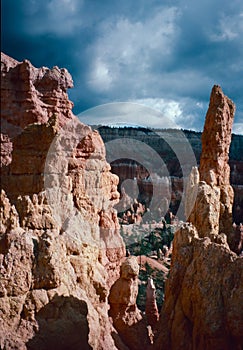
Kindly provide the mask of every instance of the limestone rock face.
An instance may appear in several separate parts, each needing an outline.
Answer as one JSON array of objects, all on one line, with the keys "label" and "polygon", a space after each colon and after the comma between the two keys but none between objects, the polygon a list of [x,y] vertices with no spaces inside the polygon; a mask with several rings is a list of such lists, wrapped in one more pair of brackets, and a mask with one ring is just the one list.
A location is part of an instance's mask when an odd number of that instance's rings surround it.
[{"label": "limestone rock face", "polygon": [[123,341],[128,347],[128,348],[133,350],[140,349],[145,349],[149,344],[149,340],[147,336],[147,332],[146,323],[136,305],[136,300],[138,292],[138,280],[139,266],[136,257],[130,256],[121,264],[120,278],[112,285],[109,297],[110,310],[109,313],[113,320],[114,327],[120,335]]},{"label": "limestone rock face", "polygon": [[120,262],[125,256],[125,247],[119,232],[116,212],[112,207],[120,200],[117,190],[118,178],[110,172],[110,166],[106,161],[104,144],[99,134],[78,121],[71,111],[72,105],[65,90],[73,85],[71,77],[65,69],[34,68],[29,61],[17,62],[2,53],[2,94],[3,148],[1,152],[4,156],[1,175],[2,186],[1,201],[0,269],[1,275],[0,304],[0,336],[1,348],[10,349],[126,349],[108,317],[108,301],[109,287],[118,278]]},{"label": "limestone rock face", "polygon": [[198,191],[195,206],[188,220],[196,226],[200,237],[204,237],[209,235],[213,236],[224,232],[230,238],[232,230],[232,210],[234,195],[233,189],[230,184],[230,168],[228,163],[229,157],[229,151],[231,139],[231,134],[235,108],[234,104],[228,97],[223,94],[222,89],[218,86],[214,86],[211,93],[210,102],[206,117],[204,129],[202,136],[202,152],[200,162],[199,173],[197,177],[197,183],[192,186],[189,186],[187,200],[190,200],[190,192]]}]

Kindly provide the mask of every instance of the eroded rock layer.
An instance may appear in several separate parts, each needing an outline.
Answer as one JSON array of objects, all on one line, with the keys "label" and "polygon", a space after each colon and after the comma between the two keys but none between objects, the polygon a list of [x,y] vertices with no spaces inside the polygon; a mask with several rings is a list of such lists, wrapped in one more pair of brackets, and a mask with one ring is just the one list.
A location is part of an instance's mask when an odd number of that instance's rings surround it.
[{"label": "eroded rock layer", "polygon": [[134,350],[145,348],[146,350],[150,343],[147,333],[146,323],[137,307],[136,302],[138,291],[138,282],[139,266],[136,257],[132,256],[126,259],[121,266],[120,277],[113,285],[110,292],[109,297],[110,309],[109,313],[113,320],[114,326],[129,349]]},{"label": "eroded rock layer", "polygon": [[224,232],[228,237],[229,243],[231,243],[232,227],[233,222],[232,215],[232,209],[234,197],[234,193],[230,183],[229,151],[231,139],[231,134],[235,108],[233,102],[223,94],[222,89],[218,86],[214,86],[211,93],[210,102],[206,118],[204,129],[202,136],[202,152],[200,162],[199,173],[197,177],[198,183],[188,187],[188,197],[191,192],[198,191],[196,201],[194,208],[189,216],[189,221],[194,224],[198,231],[200,237],[214,236]]},{"label": "eroded rock layer", "polygon": [[[214,86],[206,119],[203,136],[203,148],[200,169],[193,168],[188,183],[187,202],[197,199],[193,210],[189,217],[190,223],[184,224],[175,235],[173,245],[172,263],[169,278],[166,283],[165,302],[160,317],[159,335],[154,349],[191,349],[195,350],[232,349],[241,350],[243,342],[243,312],[240,306],[243,302],[243,260],[228,247],[234,245],[237,254],[242,243],[235,241],[236,236],[232,240],[232,235],[238,235],[240,240],[240,229],[232,228],[232,212],[233,192],[229,182],[229,176],[228,155],[234,110],[233,104],[223,93],[220,87]],[[190,207],[189,202],[186,207]]]},{"label": "eroded rock layer", "polygon": [[[168,130],[157,130],[153,131],[148,129],[136,128],[124,128],[103,126],[99,127],[99,131],[105,143],[109,143],[117,138],[124,138],[135,139],[148,145],[163,159],[170,175],[171,187],[171,198],[168,197],[171,210],[175,215],[182,199],[183,202],[183,191],[185,191],[181,170],[181,166],[186,167],[181,161],[179,163],[175,153],[169,148],[166,142]],[[122,183],[129,179],[136,179],[135,183],[138,193],[130,190],[130,194],[138,195],[139,200],[149,204],[155,190],[153,182],[147,180],[149,175],[147,171],[133,160],[133,150],[130,148],[131,159],[117,159],[111,163],[112,172],[118,175],[120,180],[119,186],[122,187]],[[243,136],[233,134],[229,155],[229,163],[231,171],[230,178],[230,183],[234,190],[234,195],[233,216],[234,220],[238,225],[243,219],[243,151]],[[183,130],[183,132],[190,144],[195,155],[197,163],[199,164],[202,147],[201,139],[202,133],[193,131]],[[169,131],[170,137],[175,140],[180,138],[179,132],[173,129]],[[152,169],[159,174],[161,169]],[[180,149],[184,148],[182,143]],[[129,149],[127,153],[129,154]]]},{"label": "eroded rock layer", "polygon": [[209,237],[199,238],[196,228],[191,225],[187,224],[176,233],[173,244],[173,255],[170,276],[166,284],[165,301],[160,317],[159,337],[155,345],[155,350],[170,349],[176,350],[180,349],[207,350],[216,349],[225,350],[229,349],[240,350],[243,342],[243,317],[242,310],[243,274],[243,260],[230,250],[223,240],[216,243],[212,242]]},{"label": "eroded rock layer", "polygon": [[108,297],[110,285],[119,277],[119,265],[125,254],[125,247],[119,232],[117,218],[113,205],[118,202],[119,195],[117,191],[118,177],[110,172],[110,165],[106,162],[104,145],[100,135],[78,121],[72,113],[72,103],[68,100],[67,89],[73,85],[70,74],[64,69],[34,68],[29,61],[18,62],[2,53],[2,133],[3,147],[1,151],[2,159],[1,177],[2,183],[1,204],[0,266],[1,272],[0,307],[0,336],[1,348],[8,349],[126,349],[108,318]]},{"label": "eroded rock layer", "polygon": [[[118,201],[120,195],[117,191],[118,177],[112,174],[105,157],[105,148],[99,133],[79,122],[72,113],[72,103],[68,100],[67,89],[72,86],[72,79],[65,69],[34,68],[29,61],[19,62],[2,54],[2,123],[1,174],[2,186],[0,206],[1,221],[0,244],[0,344],[2,349],[62,349],[121,349],[191,349],[195,350],[228,349],[240,350],[243,342],[242,285],[243,259],[237,256],[242,248],[242,226],[232,228],[232,190],[229,183],[228,155],[234,107],[219,87],[214,87],[205,126],[203,154],[200,170],[193,168],[188,184],[188,206],[196,196],[196,203],[190,218],[192,224],[184,224],[175,235],[171,270],[166,285],[165,301],[159,321],[152,287],[148,292],[147,323],[136,305],[139,267],[135,258],[131,257],[125,260],[125,247],[120,235],[116,211],[112,208]],[[213,150],[207,144],[207,137],[211,142]],[[233,247],[237,254],[229,249]]]}]

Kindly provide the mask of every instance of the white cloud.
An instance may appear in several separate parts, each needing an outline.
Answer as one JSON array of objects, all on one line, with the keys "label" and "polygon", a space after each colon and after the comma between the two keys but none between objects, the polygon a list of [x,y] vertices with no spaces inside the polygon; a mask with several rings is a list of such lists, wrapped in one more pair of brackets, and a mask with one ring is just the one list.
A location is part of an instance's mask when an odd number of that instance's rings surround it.
[{"label": "white cloud", "polygon": [[[199,125],[198,116],[198,109],[196,101],[187,99],[179,101],[154,98],[149,98],[145,99],[137,99],[126,102],[115,102],[97,106],[78,115],[81,121],[92,125],[96,124],[111,125],[117,124],[132,125],[137,125],[152,128],[164,128],[191,129],[198,130],[202,129],[202,125]],[[195,114],[190,111],[194,108]]]},{"label": "white cloud", "polygon": [[[141,99],[131,100],[131,102],[137,103],[151,108],[154,110],[159,111],[162,116],[166,116],[174,125],[175,123],[174,127],[181,127],[177,125],[176,125],[178,120],[182,115],[183,111],[182,110],[182,106],[177,102],[172,100],[168,100],[156,98],[144,98],[146,99]],[[157,114],[156,118],[151,119],[147,120],[147,118],[145,119],[148,124],[149,122],[149,126],[154,127],[163,127],[163,125],[161,125],[161,116]]]},{"label": "white cloud", "polygon": [[238,38],[240,39],[242,38],[243,30],[243,12],[229,16],[231,15],[226,15],[224,14],[220,17],[219,22],[217,28],[217,32],[210,35],[211,40],[216,42],[225,41],[230,41]]},{"label": "white cloud", "polygon": [[[126,0],[118,2],[101,2],[97,0],[48,0],[42,1],[33,0],[16,2],[16,25],[10,30],[21,31],[16,36],[20,35],[28,37],[23,42],[23,51],[26,47],[40,65],[56,61],[63,66],[67,66],[74,78],[75,88],[69,92],[76,106],[77,111],[96,104],[115,101],[132,101],[144,104],[158,110],[173,119],[179,127],[202,129],[212,85],[218,84],[229,93],[229,97],[237,104],[236,123],[240,120],[242,109],[242,59],[243,47],[241,43],[243,35],[243,15],[242,0],[234,0],[229,2],[217,0],[213,1],[207,0],[199,2],[178,0],[173,7],[168,7],[173,3],[166,0],[167,7],[158,4],[162,2],[141,0],[139,4]],[[156,116],[150,119],[141,119],[141,124],[160,125]],[[41,52],[31,47],[37,48],[40,42]],[[10,4],[9,11],[13,14]],[[46,63],[42,62],[44,56]]]},{"label": "white cloud", "polygon": [[173,119],[168,117],[165,113],[161,113],[161,111],[155,109],[148,105],[137,103],[140,101],[132,101],[128,102],[116,102],[97,106],[97,107],[88,110],[80,114],[79,115],[80,120],[89,124],[113,124],[134,125],[138,125],[146,127],[158,127],[162,128],[165,127],[176,128],[177,126],[173,120]]},{"label": "white cloud", "polygon": [[93,58],[89,75],[89,81],[90,87],[94,90],[100,91],[100,83],[99,74],[97,77],[97,61],[100,66],[106,67],[109,72],[109,76],[113,83],[108,86],[112,89],[114,84],[124,80],[124,73],[126,76],[126,85],[132,84],[136,85],[136,80],[142,81],[148,79],[153,62],[155,59],[163,65],[163,62],[168,61],[173,47],[174,38],[177,34],[176,20],[179,15],[178,10],[174,7],[170,8],[164,8],[143,21],[132,21],[127,18],[113,18],[107,21],[103,22],[100,28],[100,35],[90,48],[90,53]]},{"label": "white cloud", "polygon": [[63,14],[64,13],[69,14],[73,14],[77,8],[78,2],[78,0],[50,0],[47,6],[51,12],[52,12],[58,15],[58,14],[62,16]]},{"label": "white cloud", "polygon": [[196,105],[198,108],[203,109],[203,103],[201,102],[197,102]]},{"label": "white cloud", "polygon": [[[165,117],[167,121],[166,127],[180,128],[184,129],[188,129],[201,130],[203,125],[199,122],[198,116],[203,113],[202,110],[206,107],[201,103],[188,98],[181,98],[177,100],[172,100],[156,98],[148,98],[146,99],[139,99],[132,101],[151,108],[152,109],[159,112],[159,115],[156,116],[156,118],[149,119],[145,118],[144,121],[149,127],[163,128],[163,122]],[[163,117],[161,120],[161,116]]]},{"label": "white cloud", "polygon": [[241,122],[237,123],[234,123],[233,126],[233,133],[243,135],[243,123],[239,123]]},{"label": "white cloud", "polygon": [[[41,4],[35,0],[31,0],[30,6],[25,6],[25,11],[29,17],[28,27],[26,27],[26,31],[31,35],[53,34],[64,37],[74,34],[77,29],[82,26],[82,13],[81,9],[83,4],[83,0],[51,0],[46,3]],[[44,13],[44,19],[39,13]]]},{"label": "white cloud", "polygon": [[88,83],[91,88],[94,87],[98,93],[99,92],[105,91],[109,90],[112,84],[113,78],[110,71],[109,70],[108,66],[103,62],[98,59],[93,63],[93,68],[90,74],[89,80]]}]

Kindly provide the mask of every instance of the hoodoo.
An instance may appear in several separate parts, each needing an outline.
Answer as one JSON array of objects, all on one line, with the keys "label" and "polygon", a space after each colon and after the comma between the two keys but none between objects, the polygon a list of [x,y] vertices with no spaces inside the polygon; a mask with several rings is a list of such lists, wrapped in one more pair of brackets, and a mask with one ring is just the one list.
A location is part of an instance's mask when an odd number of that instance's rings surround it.
[{"label": "hoodoo", "polygon": [[[188,189],[187,200],[196,199],[195,205],[189,218],[190,223],[185,223],[174,236],[172,261],[169,279],[166,284],[165,300],[160,317],[159,336],[155,345],[155,349],[182,349],[208,350],[215,349],[241,349],[243,341],[243,315],[241,306],[243,301],[243,259],[230,250],[227,237],[229,241],[233,231],[231,214],[232,210],[233,192],[229,182],[229,176],[228,155],[231,137],[231,131],[235,107],[231,101],[225,96],[219,86],[213,86],[209,107],[206,118],[202,141],[203,146],[199,171],[194,168],[188,181]],[[186,208],[191,208],[190,203],[186,203]]]},{"label": "hoodoo", "polygon": [[[0,299],[0,339],[2,349],[116,349],[115,341],[125,348],[108,317],[108,297],[110,286],[119,276],[119,267],[122,259],[125,255],[125,246],[117,228],[117,218],[113,206],[120,199],[117,190],[118,177],[110,173],[110,167],[105,158],[104,144],[99,134],[77,120],[72,111],[72,104],[67,97],[67,89],[72,87],[72,79],[67,70],[56,67],[49,69],[45,67],[37,69],[28,61],[19,62],[2,53],[1,59],[2,133],[3,147],[1,151],[1,182],[2,186],[1,201],[1,231],[0,250],[1,276]],[[106,225],[100,225],[105,210]]]},{"label": "hoodoo", "polygon": [[[19,62],[2,53],[1,66],[2,127],[1,132],[1,181],[2,187],[0,205],[1,224],[0,237],[0,347],[6,350],[14,349],[105,350],[137,350],[144,349],[171,350],[190,349],[194,350],[229,349],[240,350],[243,342],[243,259],[238,255],[242,245],[242,226],[232,228],[232,213],[233,191],[230,185],[228,158],[234,112],[235,107],[218,86],[213,87],[202,139],[202,151],[200,169],[193,168],[189,179],[186,206],[189,223],[182,224],[174,236],[171,269],[166,282],[165,299],[159,318],[153,282],[149,279],[147,290],[147,305],[144,313],[137,308],[139,265],[135,256],[125,257],[125,245],[121,236],[118,218],[114,205],[119,202],[118,177],[110,172],[111,167],[106,161],[104,144],[100,134],[80,122],[72,113],[72,104],[68,98],[67,91],[73,84],[71,76],[66,69],[52,68],[36,68],[28,61]],[[143,207],[136,211],[142,214]],[[195,203],[190,214],[193,199]]]}]

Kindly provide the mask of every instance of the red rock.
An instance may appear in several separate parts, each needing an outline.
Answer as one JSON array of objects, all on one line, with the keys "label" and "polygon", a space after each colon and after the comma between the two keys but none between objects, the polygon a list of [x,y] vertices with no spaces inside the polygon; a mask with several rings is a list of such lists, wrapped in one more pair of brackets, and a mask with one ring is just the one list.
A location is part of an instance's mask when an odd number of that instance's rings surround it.
[{"label": "red rock", "polygon": [[20,63],[1,52],[1,62],[2,66],[1,71],[2,111],[2,118],[6,121],[6,125],[10,127],[6,130],[12,137],[18,133],[18,126],[22,129],[29,124],[36,122],[42,123],[47,122],[50,117],[55,113],[59,113],[59,117],[61,122],[73,117],[71,111],[73,104],[68,100],[67,89],[73,86],[72,78],[66,69],[60,69],[54,66],[51,70],[45,67],[39,68],[35,68],[27,59]]},{"label": "red rock", "polygon": [[[72,105],[65,90],[73,85],[71,77],[65,69],[34,68],[28,60],[20,63],[2,53],[2,91],[3,147],[1,152],[3,156],[1,180],[4,191],[1,195],[1,235],[0,244],[1,280],[0,303],[0,329],[1,347],[7,349],[48,349],[56,347],[60,349],[117,349],[115,344],[119,344],[119,349],[127,349],[109,320],[107,298],[110,286],[118,276],[120,261],[125,257],[125,247],[119,232],[116,212],[113,208],[120,198],[117,191],[118,177],[110,173],[110,167],[105,158],[104,144],[99,134],[78,121],[71,111]],[[106,219],[100,226],[102,209],[105,213]],[[106,256],[104,265],[101,256]]]},{"label": "red rock", "polygon": [[203,237],[211,235],[211,237],[220,233],[224,233],[228,236],[230,244],[230,237],[232,230],[232,210],[234,193],[230,183],[230,168],[228,163],[229,157],[229,150],[231,139],[231,134],[235,108],[233,102],[223,94],[222,89],[218,86],[214,86],[211,93],[210,102],[205,122],[204,130],[202,136],[202,152],[200,161],[199,174],[197,177],[197,183],[189,184],[187,200],[191,197],[191,192],[197,196],[194,208],[191,213],[188,220],[195,225],[199,233],[199,236]]},{"label": "red rock", "polygon": [[183,227],[176,233],[173,245],[172,263],[169,278],[166,284],[165,302],[160,317],[159,335],[155,349],[240,349],[242,344],[243,336],[243,317],[241,307],[243,286],[242,282],[243,262],[242,258],[238,257],[222,242],[214,243],[208,238],[199,238],[195,228],[187,225]]},{"label": "red rock", "polygon": [[229,181],[228,153],[231,135],[231,130],[234,108],[233,103],[223,95],[222,90],[217,86],[213,88],[204,130],[202,160],[199,171],[194,167],[188,182],[186,210],[190,210],[190,204],[196,197],[196,202],[189,219],[191,223],[184,224],[175,234],[173,242],[173,249],[171,267],[169,277],[166,283],[165,300],[160,317],[159,334],[154,349],[195,349],[200,350],[223,349],[241,349],[243,341],[243,315],[241,306],[243,301],[243,259],[235,254],[229,247],[228,242],[235,245],[235,251],[242,245],[240,232],[237,232],[238,242],[232,238],[232,219],[231,214],[233,194]]},{"label": "red rock", "polygon": [[229,181],[230,169],[228,164],[229,158],[229,151],[231,140],[231,135],[235,109],[235,105],[228,97],[224,95],[222,89],[218,86],[214,86],[211,93],[210,102],[205,122],[202,138],[202,151],[199,170],[200,176],[200,180],[204,181],[208,184],[216,185],[218,186],[229,185]]},{"label": "red rock", "polygon": [[146,308],[145,310],[147,318],[148,326],[149,324],[152,328],[152,329],[156,326],[159,319],[159,315],[157,306],[155,292],[155,287],[152,278],[149,278],[148,281],[146,292]]},{"label": "red rock", "polygon": [[112,318],[114,327],[118,332],[121,338],[128,348],[132,350],[146,348],[150,343],[147,333],[146,323],[136,305],[136,300],[138,292],[138,280],[139,266],[137,262],[137,258],[133,256],[129,256],[121,265],[120,277],[113,285],[110,290],[109,299],[110,309],[109,314]]},{"label": "red rock", "polygon": [[[165,130],[158,131],[158,135],[147,128],[142,131],[138,128],[127,129],[125,128],[118,128],[100,127],[99,130],[105,143],[107,142],[109,147],[110,141],[125,137],[131,139],[135,139],[141,142],[145,142],[159,154],[162,159],[166,161],[167,168],[170,174],[171,187],[169,195],[164,192],[169,201],[171,210],[175,214],[181,201],[184,202],[185,186],[182,176],[180,165],[174,154],[163,141],[163,133],[167,134]],[[130,185],[133,181],[134,190],[131,185],[128,194],[134,197],[134,193],[137,199],[138,190],[139,188],[139,199],[144,201],[148,206],[157,188],[154,193],[153,183],[146,180],[149,175],[145,168],[131,160],[117,159],[111,163],[112,171],[120,177],[120,189],[122,192],[122,182],[130,179]],[[243,196],[242,192],[243,178],[243,163],[241,156],[243,145],[243,136],[233,134],[230,149],[230,158],[229,162],[231,170],[231,184],[234,190],[234,201],[233,214],[234,220],[238,224],[242,221],[243,213]],[[187,130],[182,130],[190,143],[199,165],[201,150],[201,133]],[[174,139],[174,143],[181,138],[173,129],[169,132],[170,138]],[[188,163],[182,164],[183,169],[188,169]],[[133,149],[129,149],[125,152],[132,155]],[[178,149],[183,149],[183,145]],[[161,169],[157,169],[158,173]],[[166,134],[165,138],[169,137]],[[161,208],[161,203],[158,203]]]}]

